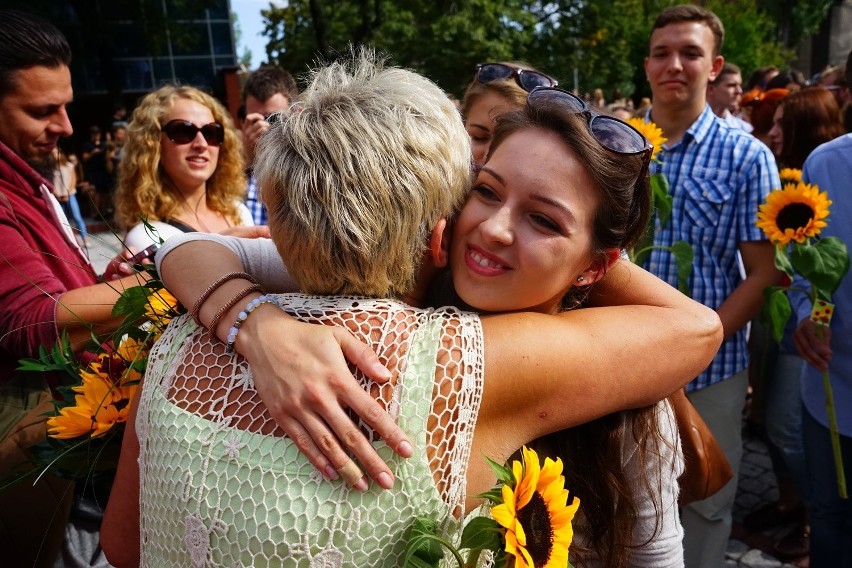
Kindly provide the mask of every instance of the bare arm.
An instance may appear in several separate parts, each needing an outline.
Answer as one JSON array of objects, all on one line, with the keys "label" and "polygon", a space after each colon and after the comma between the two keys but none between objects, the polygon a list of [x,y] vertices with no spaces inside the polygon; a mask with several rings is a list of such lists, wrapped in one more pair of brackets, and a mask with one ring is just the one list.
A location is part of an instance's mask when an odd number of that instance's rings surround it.
[{"label": "bare arm", "polygon": [[149,279],[146,273],[138,273],[115,281],[69,290],[57,298],[56,317],[57,326],[60,330],[65,329],[68,333],[71,340],[72,346],[79,346],[88,342],[92,333],[99,335],[113,331],[121,322],[123,317],[113,317],[112,312],[115,303],[120,295],[125,289],[143,284]]},{"label": "bare arm", "polygon": [[[347,358],[372,378],[379,381],[387,380],[390,376],[373,351],[344,329],[306,324],[294,320],[279,310],[263,305],[244,322],[237,337],[236,350],[246,357],[252,367],[258,392],[272,416],[318,470],[331,477],[350,459],[341,446],[346,447],[382,487],[389,488],[393,483],[393,473],[345,412],[345,408],[351,408],[378,432],[390,447],[405,458],[411,456],[411,445],[404,433],[372,397],[361,388],[347,367]],[[225,273],[243,270],[243,265],[235,254],[220,244],[209,241],[188,241],[183,245],[164,251],[167,255],[159,260],[160,273],[166,286],[184,305],[192,306],[208,286]],[[219,308],[249,284],[246,280],[236,279],[224,284],[205,302],[200,311],[200,320],[208,326]],[[224,340],[237,315],[249,300],[260,295],[256,293],[248,296],[221,318],[215,334]]]},{"label": "bare arm", "polygon": [[774,267],[774,248],[770,241],[750,241],[740,243],[740,251],[746,273],[746,277],[719,307],[717,311],[724,327],[724,335],[726,340],[733,335],[760,313],[763,300],[763,291],[766,287],[778,284],[781,280],[783,274]]},{"label": "bare arm", "polygon": [[[140,559],[139,497],[140,483],[138,460],[140,447],[135,428],[136,418],[140,395],[133,400],[126,422],[117,472],[107,505],[100,533],[100,542],[109,563],[117,568],[134,567],[139,565]],[[137,391],[141,395],[142,384]]]},{"label": "bare arm", "polygon": [[709,364],[721,343],[722,331],[719,319],[715,312],[689,298],[645,271],[628,263],[623,263],[608,276],[613,299],[640,301],[644,304],[589,308],[562,313],[557,317],[531,313],[498,315],[484,319],[486,383],[475,442],[481,451],[498,460],[509,455],[518,447],[544,434],[576,425],[619,410],[643,406],[659,401],[691,380]]}]

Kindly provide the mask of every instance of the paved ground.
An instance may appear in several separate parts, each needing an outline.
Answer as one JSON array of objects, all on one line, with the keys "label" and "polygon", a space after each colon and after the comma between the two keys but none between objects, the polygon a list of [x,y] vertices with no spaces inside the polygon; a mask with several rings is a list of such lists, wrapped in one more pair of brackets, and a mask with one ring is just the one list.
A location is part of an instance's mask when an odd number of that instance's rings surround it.
[{"label": "paved ground", "polygon": [[[745,515],[767,503],[774,501],[777,496],[777,490],[766,445],[759,437],[744,429],[745,452],[741,468],[737,498],[734,511],[734,525],[727,555],[726,568],[808,568],[807,558],[797,560],[792,563],[784,563],[771,555],[773,541],[786,533],[792,526],[779,527],[772,530],[752,533],[740,524]],[[97,232],[90,235],[89,242],[89,255],[95,267],[100,273],[112,257],[122,249],[117,235],[107,232]]]}]

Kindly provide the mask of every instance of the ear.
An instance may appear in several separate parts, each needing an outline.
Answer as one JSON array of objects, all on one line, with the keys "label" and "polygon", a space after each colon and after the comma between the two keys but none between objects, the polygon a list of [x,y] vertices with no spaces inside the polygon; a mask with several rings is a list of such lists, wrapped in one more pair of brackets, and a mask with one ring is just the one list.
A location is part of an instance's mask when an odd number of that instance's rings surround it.
[{"label": "ear", "polygon": [[724,57],[720,55],[714,57],[709,78],[709,81],[714,81],[721,71],[724,65]]},{"label": "ear", "polygon": [[603,278],[609,270],[621,257],[621,250],[616,248],[605,249],[601,258],[594,260],[590,266],[582,273],[578,276],[582,276],[582,281],[578,281],[575,286],[587,286]]},{"label": "ear", "polygon": [[436,224],[432,231],[429,241],[429,250],[431,254],[434,266],[437,268],[442,268],[447,266],[449,262],[449,248],[451,231],[451,227],[446,218],[441,218]]}]

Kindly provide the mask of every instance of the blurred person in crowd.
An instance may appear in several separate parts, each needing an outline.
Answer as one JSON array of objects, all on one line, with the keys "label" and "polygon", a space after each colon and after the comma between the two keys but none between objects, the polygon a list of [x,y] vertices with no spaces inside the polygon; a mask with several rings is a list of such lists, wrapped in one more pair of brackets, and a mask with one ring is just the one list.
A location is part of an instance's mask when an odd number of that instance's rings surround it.
[{"label": "blurred person in crowd", "polygon": [[236,227],[254,224],[250,214],[243,202],[246,186],[242,145],[229,113],[215,98],[193,87],[168,85],[146,95],[133,113],[119,168],[119,180],[116,198],[116,222],[128,232],[124,242],[131,250],[139,251],[156,242],[146,223],[155,227],[160,238],[166,239],[172,235],[187,231],[224,232]]},{"label": "blurred person in crowd", "polygon": [[243,100],[243,108],[245,115],[242,119],[241,124],[246,162],[249,166],[248,175],[248,186],[245,202],[250,211],[256,225],[267,225],[268,213],[261,200],[255,179],[251,172],[257,142],[260,136],[269,129],[270,121],[282,118],[277,113],[285,114],[298,95],[297,83],[288,71],[278,66],[263,66],[250,74],[244,87]]},{"label": "blurred person in crowd", "polygon": [[773,125],[773,119],[775,111],[781,100],[791,92],[786,89],[772,89],[768,91],[753,89],[741,95],[740,103],[743,109],[747,113],[753,129],[751,134],[770,148],[775,156],[779,153],[770,145],[769,132]]},{"label": "blurred person in crowd", "polygon": [[73,154],[67,155],[57,146],[54,150],[54,157],[57,163],[53,179],[54,195],[59,202],[67,218],[72,221],[83,246],[88,248],[88,235],[86,223],[82,216],[77,199],[77,176],[76,172],[77,166],[77,157]]},{"label": "blurred person in crowd", "polygon": [[468,86],[462,100],[461,111],[466,130],[471,139],[473,160],[477,164],[483,164],[491,144],[496,117],[501,114],[522,108],[530,91],[539,86],[552,87],[558,84],[555,79],[522,62],[491,62],[477,64],[474,78]]},{"label": "blurred person in crowd", "polygon": [[[767,362],[763,384],[764,424],[769,444],[773,467],[778,483],[779,495],[777,500],[747,515],[743,521],[747,527],[760,530],[794,521],[795,527],[775,542],[775,553],[779,558],[790,559],[805,556],[809,551],[809,531],[805,503],[809,500],[810,488],[806,471],[802,424],[801,376],[803,362],[796,352],[793,342],[796,320],[791,318],[780,345],[772,343],[761,359]],[[838,108],[832,95],[823,87],[812,87],[789,94],[781,100],[774,115],[774,124],[769,133],[771,145],[781,168],[802,169],[806,159],[816,147],[843,134]],[[768,333],[762,326],[756,326],[754,331],[759,335]]]},{"label": "blurred person in crowd", "polygon": [[592,105],[598,109],[602,109],[606,107],[606,101],[603,94],[603,90],[599,88],[595,88],[593,92],[592,97]]},{"label": "blurred person in crowd", "polygon": [[758,68],[753,72],[744,88],[745,91],[749,91],[753,89],[766,90],[768,83],[779,73],[779,69],[776,67],[771,65]]},{"label": "blurred person in crowd", "polygon": [[678,241],[689,242],[695,255],[688,284],[692,297],[717,311],[723,324],[726,341],[709,367],[687,386],[686,393],[718,441],[735,473],[733,478],[718,494],[682,507],[686,568],[723,566],[732,523],[732,513],[742,452],[741,418],[747,392],[748,364],[747,336],[748,324],[761,310],[764,289],[779,282],[781,273],[774,268],[774,248],[755,224],[755,213],[770,191],[780,183],[773,155],[765,146],[741,130],[728,127],[712,111],[706,101],[707,86],[721,71],[725,60],[720,54],[724,38],[724,26],[715,14],[697,5],[679,5],[664,9],[653,23],[644,67],[653,95],[652,107],[646,118],[660,127],[667,140],[661,172],[668,180],[673,201],[670,223],[656,228],[653,249],[648,264],[650,271],[676,287],[678,280],[678,265],[668,248]]},{"label": "blurred person in crowd", "polygon": [[85,179],[94,189],[94,195],[99,215],[109,221],[112,217],[114,209],[113,195],[115,176],[110,170],[112,165],[107,158],[108,146],[108,140],[99,126],[92,124],[89,128],[89,137],[83,145],[81,157],[81,161]]},{"label": "blurred person in crowd", "polygon": [[742,129],[746,132],[752,132],[752,125],[732,113],[738,106],[740,97],[743,93],[741,72],[738,66],[729,62],[725,62],[718,76],[707,84],[707,102],[715,114],[733,127]]},{"label": "blurred person in crowd", "polygon": [[773,114],[773,125],[768,134],[770,145],[777,157],[780,167],[801,169],[807,157],[816,146],[840,136],[844,131],[841,123],[840,110],[833,96],[827,89],[820,87],[812,87],[791,94],[783,98]]},{"label": "blurred person in crowd", "polygon": [[606,107],[605,111],[609,114],[618,118],[625,121],[631,118],[633,118],[634,114],[632,110],[628,106],[624,104],[611,104]]},{"label": "blurred person in crowd", "polygon": [[809,85],[807,80],[802,72],[798,70],[790,68],[781,72],[770,80],[767,84],[765,91],[778,88],[786,89],[791,92],[799,91]]}]

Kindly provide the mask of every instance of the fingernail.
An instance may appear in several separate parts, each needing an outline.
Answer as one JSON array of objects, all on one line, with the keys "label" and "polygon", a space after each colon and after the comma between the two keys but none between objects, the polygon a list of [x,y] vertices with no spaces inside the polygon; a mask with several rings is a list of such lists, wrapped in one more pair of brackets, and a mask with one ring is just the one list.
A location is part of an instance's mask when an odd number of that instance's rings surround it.
[{"label": "fingernail", "polygon": [[378,483],[382,488],[387,489],[391,489],[393,486],[393,480],[389,473],[385,472],[380,472],[376,479]]},{"label": "fingernail", "polygon": [[331,465],[327,465],[325,468],[325,473],[326,477],[330,480],[334,480],[338,479],[339,476],[337,472]]},{"label": "fingernail", "polygon": [[365,477],[362,477],[353,487],[357,490],[363,492],[367,491],[368,487],[368,485]]},{"label": "fingernail", "polygon": [[382,364],[377,362],[373,366],[374,374],[377,378],[386,379],[386,380],[391,378],[391,372]]},{"label": "fingernail", "polygon": [[413,453],[413,448],[410,442],[404,440],[399,444],[398,453],[404,457],[410,457]]}]

